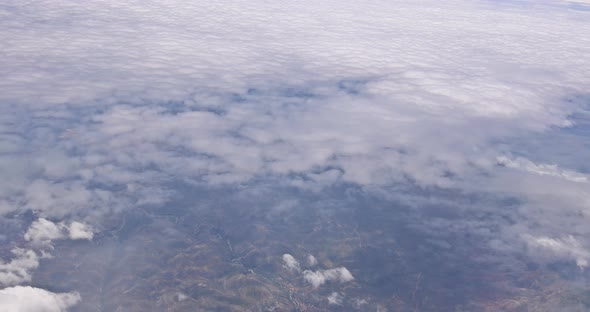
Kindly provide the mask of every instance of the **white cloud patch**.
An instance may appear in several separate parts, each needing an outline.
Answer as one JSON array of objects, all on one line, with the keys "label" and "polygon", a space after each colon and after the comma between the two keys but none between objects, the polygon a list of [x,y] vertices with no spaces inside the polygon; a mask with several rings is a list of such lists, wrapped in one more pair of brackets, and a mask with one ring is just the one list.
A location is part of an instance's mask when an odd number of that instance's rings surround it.
[{"label": "white cloud patch", "polygon": [[65,237],[63,226],[54,223],[44,218],[40,218],[33,222],[27,231],[24,236],[25,240],[32,241],[38,243],[49,244],[52,240],[61,239]]},{"label": "white cloud patch", "polygon": [[0,290],[0,311],[7,312],[66,312],[70,308],[79,303],[81,299],[80,295],[76,292],[70,293],[53,293],[43,289],[26,286],[17,286],[1,289]]},{"label": "white cloud patch", "polygon": [[291,271],[299,272],[300,270],[300,264],[292,255],[288,254],[284,254],[282,257],[282,258],[284,262],[284,267]]},{"label": "white cloud patch", "polygon": [[337,292],[332,292],[327,298],[329,304],[332,305],[342,305],[344,297],[343,295]]},{"label": "white cloud patch", "polygon": [[[336,281],[340,283],[345,283],[354,280],[353,276],[347,268],[343,267],[338,267],[338,268],[314,271],[310,270],[305,270],[302,272],[304,280],[316,288],[330,281]],[[295,272],[301,272],[301,267],[299,262],[290,254],[284,254],[282,257],[284,264],[283,266],[290,271]],[[317,261],[313,255],[307,255],[308,266],[317,266]]]},{"label": "white cloud patch", "polygon": [[307,264],[309,267],[313,267],[317,265],[318,263],[317,259],[312,255],[310,253],[307,257]]},{"label": "white cloud patch", "polygon": [[44,218],[40,218],[33,222],[27,231],[24,236],[25,240],[31,241],[35,243],[44,244],[50,244],[52,240],[64,239],[68,238],[74,240],[91,240],[94,234],[92,228],[88,225],[75,221],[67,224],[63,222],[55,223]]},{"label": "white cloud patch", "polygon": [[583,269],[588,266],[590,259],[590,251],[581,244],[576,238],[571,235],[559,238],[554,238],[542,236],[537,237],[529,235],[525,235],[524,239],[533,250],[533,254],[538,258],[543,261],[567,260],[571,260],[575,261],[577,266]]},{"label": "white cloud patch", "polygon": [[33,222],[27,231],[24,235],[24,239],[31,242],[33,245],[34,249],[15,248],[12,251],[14,257],[9,262],[4,262],[0,261],[0,285],[16,285],[25,282],[30,282],[32,277],[31,272],[39,266],[39,260],[42,258],[47,258],[51,257],[49,250],[53,249],[51,242],[55,240],[66,239],[71,239],[76,240],[80,239],[91,240],[93,236],[91,227],[82,223],[74,221],[68,224],[63,222],[55,223],[44,218],[40,218]]},{"label": "white cloud patch", "polygon": [[537,164],[527,159],[520,157],[514,158],[516,159],[511,159],[505,156],[501,156],[497,158],[498,163],[507,167],[525,171],[535,174],[542,175],[551,176],[561,178],[568,181],[582,183],[588,183],[589,179],[586,175],[573,171],[559,168],[556,164]]},{"label": "white cloud patch", "polygon": [[73,240],[92,240],[92,239],[94,235],[93,230],[89,225],[85,224],[75,221],[73,221],[69,226],[68,228],[69,238]]},{"label": "white cloud patch", "polygon": [[336,281],[341,283],[345,283],[354,280],[354,278],[350,272],[344,267],[340,267],[338,268],[323,270],[314,271],[308,270],[303,271],[303,278],[315,288],[316,288],[330,281]]},{"label": "white cloud patch", "polygon": [[180,302],[184,301],[190,298],[185,294],[180,292],[179,291],[176,295],[176,299]]},{"label": "white cloud patch", "polygon": [[354,307],[358,309],[360,309],[369,302],[365,299],[355,298],[353,302],[354,302]]},{"label": "white cloud patch", "polygon": [[31,280],[30,270],[31,271],[39,266],[39,257],[36,251],[17,248],[12,250],[14,256],[9,262],[2,262],[0,259],[0,285],[6,286],[9,285],[15,285],[23,282],[27,282]]},{"label": "white cloud patch", "polygon": [[577,3],[581,4],[590,5],[590,0],[561,0],[563,1],[571,3]]}]

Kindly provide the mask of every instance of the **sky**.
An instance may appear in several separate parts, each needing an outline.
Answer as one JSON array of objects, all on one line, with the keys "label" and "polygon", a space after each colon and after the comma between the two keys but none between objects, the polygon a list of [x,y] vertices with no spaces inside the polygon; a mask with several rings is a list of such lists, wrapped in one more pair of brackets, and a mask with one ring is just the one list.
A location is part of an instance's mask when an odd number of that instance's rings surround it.
[{"label": "sky", "polygon": [[[590,152],[590,12],[585,1],[377,0],[270,1],[266,0],[190,1],[177,0],[123,1],[5,0],[0,5],[0,237],[0,311],[68,311],[85,300],[76,289],[43,289],[33,281],[40,264],[61,252],[55,245],[66,240],[92,247],[94,237],[109,228],[107,222],[138,206],[165,207],[188,191],[185,186],[233,196],[236,188],[265,196],[269,188],[297,189],[303,194],[328,194],[331,188],[346,186],[356,187],[387,201],[401,202],[417,211],[439,206],[461,217],[428,219],[418,226],[425,233],[473,233],[481,237],[481,247],[509,264],[517,257],[550,268],[557,263],[572,266],[587,286],[590,261],[590,167],[587,162]],[[337,263],[333,267],[314,270],[299,265],[310,259],[277,253],[276,260],[317,288],[328,280],[350,281],[360,276]],[[298,209],[292,198],[278,191],[276,211]],[[347,302],[340,292],[330,293],[329,304]],[[240,209],[253,209],[250,201]]]}]

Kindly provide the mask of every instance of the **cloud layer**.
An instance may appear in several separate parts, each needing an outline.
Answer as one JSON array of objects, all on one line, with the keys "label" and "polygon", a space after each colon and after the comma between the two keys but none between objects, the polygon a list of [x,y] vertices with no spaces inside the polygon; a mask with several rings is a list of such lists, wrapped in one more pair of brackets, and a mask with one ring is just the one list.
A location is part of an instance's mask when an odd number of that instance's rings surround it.
[{"label": "cloud layer", "polygon": [[[565,1],[524,1],[519,5],[506,1],[321,1],[280,2],[232,0],[220,4],[210,1],[157,0],[148,2],[38,0],[26,2],[11,0],[0,3],[0,40],[3,44],[0,74],[0,170],[6,178],[0,182],[0,216],[9,219],[31,211],[36,219],[24,234],[24,241],[14,242],[14,258],[0,263],[0,283],[10,285],[31,281],[31,271],[39,267],[40,252],[59,239],[91,240],[102,227],[105,219],[138,207],[159,207],[183,195],[181,186],[208,189],[269,185],[295,188],[313,193],[335,185],[353,185],[382,194],[401,186],[416,190],[416,194],[397,194],[395,200],[444,205],[453,200],[423,197],[421,191],[440,190],[462,196],[484,196],[513,199],[520,203],[508,213],[499,205],[452,203],[466,220],[454,220],[452,228],[442,220],[429,220],[422,230],[434,232],[437,227],[480,234],[487,249],[526,256],[540,263],[571,262],[585,268],[590,258],[588,167],[578,153],[558,153],[542,140],[549,133],[583,132],[582,118],[590,106],[590,67],[588,11],[572,9]],[[331,280],[345,282],[353,279],[346,267],[302,272],[313,288]],[[539,137],[541,148],[537,157],[513,141],[529,141]],[[572,135],[567,146],[580,146],[580,155],[588,154],[583,135]],[[287,268],[300,272],[300,263],[287,253],[282,257]],[[498,216],[511,222],[467,220],[470,216]],[[8,288],[4,291],[43,293],[35,288]],[[280,209],[298,209],[292,201]],[[315,258],[308,258],[309,267],[317,264]]]},{"label": "cloud layer", "polygon": [[[481,172],[492,171],[502,152],[488,142],[573,124],[568,118],[582,103],[565,99],[588,88],[587,23],[576,13],[542,7],[523,10],[475,2],[416,3],[292,3],[287,7],[233,0],[222,7],[205,2],[153,2],[146,4],[87,3],[34,1],[25,9],[15,4],[4,5],[3,40],[9,47],[0,73],[3,77],[1,101],[16,105],[4,110],[8,152],[1,161],[3,167],[13,167],[15,184],[3,191],[3,212],[33,208],[48,216],[87,215],[89,209],[118,210],[134,203],[159,203],[170,196],[163,185],[173,177],[216,184],[241,182],[271,175],[298,186],[324,185],[342,181],[364,184],[413,183],[426,186],[468,187]],[[31,156],[14,158],[31,149],[38,151]],[[346,14],[361,10],[365,13],[354,18]],[[35,24],[36,18],[43,18],[48,22]],[[203,16],[186,12],[208,12]],[[24,169],[24,162],[36,164]]]}]

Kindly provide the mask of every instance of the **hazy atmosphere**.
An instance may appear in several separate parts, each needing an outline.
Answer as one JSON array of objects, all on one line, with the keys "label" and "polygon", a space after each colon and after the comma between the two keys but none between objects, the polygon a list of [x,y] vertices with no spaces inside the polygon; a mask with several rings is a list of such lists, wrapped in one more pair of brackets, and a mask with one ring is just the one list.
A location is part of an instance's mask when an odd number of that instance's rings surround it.
[{"label": "hazy atmosphere", "polygon": [[216,311],[416,311],[489,312],[503,311],[590,312],[590,1],[528,0],[303,0],[297,1],[241,0],[215,1],[163,0],[125,1],[3,0],[0,7],[0,312]]}]

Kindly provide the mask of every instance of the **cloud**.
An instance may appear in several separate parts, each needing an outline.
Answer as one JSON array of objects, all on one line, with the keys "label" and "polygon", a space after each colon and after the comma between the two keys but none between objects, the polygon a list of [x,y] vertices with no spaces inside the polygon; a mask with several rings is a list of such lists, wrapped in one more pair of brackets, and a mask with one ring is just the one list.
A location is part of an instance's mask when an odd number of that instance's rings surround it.
[{"label": "cloud", "polygon": [[341,305],[343,301],[344,297],[344,296],[337,292],[332,292],[328,297],[328,303],[331,305]]},{"label": "cloud", "polygon": [[32,242],[35,249],[14,248],[12,251],[14,258],[7,262],[0,261],[0,285],[16,285],[24,282],[28,282],[32,280],[31,271],[38,268],[40,258],[51,257],[47,250],[53,248],[51,244],[53,240],[67,239],[68,238],[75,240],[80,239],[91,240],[93,236],[92,230],[89,226],[79,222],[74,221],[67,225],[63,222],[57,224],[43,218],[39,218],[38,220],[34,221],[24,235],[24,239]]},{"label": "cloud", "polygon": [[[163,186],[175,180],[220,185],[271,179],[299,187],[315,189],[343,182],[364,185],[389,185],[393,183],[415,183],[424,187],[468,187],[495,168],[496,147],[488,143],[574,125],[569,118],[582,104],[563,100],[572,94],[587,91],[589,57],[583,51],[589,30],[578,12],[552,14],[568,9],[542,5],[520,10],[495,5],[493,11],[469,1],[418,3],[408,2],[349,4],[334,13],[329,4],[290,3],[287,10],[240,0],[227,4],[236,10],[183,1],[123,5],[110,1],[107,6],[57,1],[48,6],[40,2],[8,10],[0,23],[5,30],[0,39],[10,43],[0,73],[4,77],[0,102],[15,103],[16,108],[3,108],[3,128],[11,130],[6,145],[14,153],[3,157],[0,166],[10,168],[12,180],[20,182],[3,190],[0,207],[4,212],[32,209],[57,220],[71,213],[93,217],[130,208],[137,204],[163,204],[174,195]],[[364,11],[357,19],[341,18],[340,13]],[[147,37],[134,24],[154,27]],[[189,12],[204,12],[208,15],[197,22]],[[212,40],[202,26],[220,31]],[[330,27],[319,27],[318,20],[328,19]],[[255,36],[251,29],[265,29],[263,36]],[[496,31],[497,19],[503,21],[502,33]],[[287,11],[302,17],[300,26]],[[30,149],[19,149],[20,141],[26,141]],[[36,18],[44,18],[48,23],[36,24]],[[63,39],[72,44],[61,50]],[[545,25],[548,31],[538,31],[539,25]],[[32,17],[19,11],[36,12]],[[123,20],[115,12],[126,12]],[[84,26],[92,19],[93,27]]]},{"label": "cloud", "polygon": [[499,164],[507,167],[516,169],[540,175],[544,175],[557,177],[569,181],[581,183],[588,183],[589,180],[587,176],[583,174],[574,171],[561,169],[557,165],[551,164],[537,164],[527,159],[519,157],[515,159],[511,159],[505,156],[501,156],[496,158]]},{"label": "cloud", "polygon": [[[499,7],[490,12],[464,0],[452,4],[357,4],[364,13],[357,19],[343,19],[326,4],[289,4],[289,11],[305,17],[305,25],[282,24],[291,17],[276,8],[234,0],[230,5],[251,19],[213,6],[179,1],[164,14],[159,8],[165,2],[127,6],[125,20],[114,26],[114,12],[94,3],[83,6],[60,0],[49,7],[37,3],[27,7],[49,21],[42,26],[32,23],[33,17],[8,12],[3,21],[5,28],[15,30],[3,33],[3,42],[12,42],[2,68],[5,78],[1,101],[18,103],[26,113],[37,116],[51,129],[44,134],[29,134],[32,145],[45,147],[34,162],[45,179],[34,180],[27,195],[26,207],[57,215],[100,202],[102,193],[121,195],[95,186],[104,183],[151,183],[144,170],[158,168],[156,182],[175,174],[212,183],[244,182],[261,175],[281,175],[295,172],[306,176],[305,185],[346,181],[364,184],[383,183],[408,177],[422,185],[453,185],[452,177],[472,174],[470,166],[494,162],[487,141],[571,124],[568,117],[575,107],[559,101],[559,96],[586,87],[587,56],[578,52],[585,39],[587,24],[537,9],[519,13]],[[59,47],[60,38],[54,35],[67,24],[69,49],[51,49],[32,39],[42,37],[49,46]],[[223,29],[216,40],[207,41],[200,35],[202,22],[212,29]],[[149,36],[137,36],[133,25],[151,23],[156,30]],[[185,14],[204,10],[218,17],[197,22]],[[253,36],[248,27],[268,29],[265,36]],[[329,27],[316,27],[319,17],[333,20]],[[505,22],[502,35],[493,31],[498,18]],[[537,27],[549,19],[552,23],[547,32],[538,32]],[[135,12],[140,8],[153,18],[149,20]],[[64,124],[48,123],[47,119],[60,117]],[[92,28],[83,27],[88,19],[98,23]],[[302,36],[282,37],[294,29]],[[73,158],[70,152],[74,147],[83,152]],[[314,173],[318,167],[338,168]],[[55,103],[73,103],[72,109],[59,105]],[[387,31],[389,40],[376,40]],[[559,55],[550,47],[559,43]],[[436,6],[441,14],[425,9]],[[65,21],[68,12],[78,12]],[[353,5],[341,9],[357,11]],[[137,52],[149,48],[150,55]],[[118,29],[134,29],[128,32],[113,31]]]},{"label": "cloud", "polygon": [[176,299],[180,302],[187,300],[189,298],[186,294],[179,292],[176,295]]},{"label": "cloud", "polygon": [[60,239],[64,238],[64,231],[63,227],[48,220],[43,218],[39,218],[39,219],[33,222],[27,231],[24,236],[25,240],[41,243],[49,244],[53,240]]},{"label": "cloud", "polygon": [[31,280],[31,276],[30,271],[37,268],[39,265],[39,256],[35,251],[16,248],[11,251],[15,257],[8,262],[2,262],[0,259],[0,285],[15,285],[23,282],[27,282]]},{"label": "cloud", "polygon": [[315,288],[319,287],[329,281],[337,281],[341,283],[345,283],[354,280],[354,278],[350,272],[344,267],[340,267],[338,268],[323,270],[314,271],[308,270],[303,271],[303,276],[305,280],[309,283]]},{"label": "cloud", "polygon": [[70,224],[68,229],[69,231],[69,238],[73,240],[92,240],[92,239],[94,235],[92,228],[88,225],[75,221]]},{"label": "cloud", "polygon": [[567,260],[573,260],[579,268],[583,269],[588,266],[590,259],[590,251],[582,246],[580,242],[574,237],[570,235],[562,238],[552,238],[543,236],[537,237],[529,235],[525,235],[524,238],[529,247],[533,249],[532,253],[536,254],[536,259],[543,259],[544,261]]},{"label": "cloud", "polygon": [[590,0],[562,0],[567,2],[574,3],[585,4],[590,5]]},{"label": "cloud", "polygon": [[292,255],[288,254],[284,254],[282,257],[282,258],[284,262],[284,267],[291,271],[299,272],[300,270],[300,264]]},{"label": "cloud", "polygon": [[318,263],[317,259],[312,255],[310,253],[307,257],[307,263],[309,267],[312,267],[317,265]]},{"label": "cloud", "polygon": [[35,243],[48,245],[53,240],[69,238],[73,240],[81,240],[79,239],[90,240],[93,238],[93,233],[92,228],[88,225],[75,221],[72,222],[68,225],[63,222],[57,223],[57,224],[44,218],[40,218],[33,222],[27,231],[24,236],[25,240],[31,241]]},{"label": "cloud", "polygon": [[26,286],[17,286],[1,289],[0,290],[0,310],[4,312],[66,312],[70,308],[79,303],[81,299],[79,293],[53,293],[43,289]]},{"label": "cloud", "polygon": [[[91,239],[105,218],[142,207],[160,207],[182,195],[184,185],[204,189],[260,186],[293,187],[316,193],[336,185],[353,185],[378,192],[400,187],[416,194],[394,194],[390,200],[453,206],[463,218],[440,230],[448,233],[459,227],[513,251],[524,243],[541,252],[531,254],[534,259],[574,259],[582,266],[586,265],[590,193],[587,189],[588,170],[585,166],[585,138],[574,136],[566,144],[584,152],[559,153],[543,140],[548,133],[577,132],[579,114],[588,110],[590,60],[587,13],[557,1],[535,2],[534,6],[513,7],[505,1],[379,1],[373,2],[303,1],[275,4],[242,0],[231,0],[221,6],[208,1],[89,2],[41,1],[0,5],[0,40],[4,45],[0,67],[0,171],[7,178],[0,182],[0,215],[18,217],[31,210],[38,217],[25,234],[26,243],[38,247],[59,239]],[[29,271],[39,264],[34,250],[18,249],[15,259],[1,264],[0,275],[10,285],[31,279]],[[304,272],[305,279],[316,287],[331,279],[341,281],[349,270],[343,268]],[[502,204],[458,203],[457,196],[516,199],[521,203],[507,213]],[[539,137],[541,158],[503,155],[526,155],[517,141],[531,142]],[[276,214],[301,208],[296,200],[276,206]],[[431,232],[444,221],[425,220],[421,230]],[[296,259],[282,257],[286,267],[297,272],[301,269]],[[453,194],[453,200],[425,196],[432,190]],[[510,222],[478,218],[499,215]]]},{"label": "cloud", "polygon": [[[306,270],[302,271],[304,280],[311,284],[315,289],[329,281],[337,281],[341,283],[345,283],[354,280],[354,278],[348,269],[344,267],[338,267],[338,268],[314,271],[310,270]],[[291,254],[285,254],[282,256],[284,263],[284,267],[293,272],[301,272],[300,264]],[[317,265],[317,261],[313,255],[308,255],[307,259],[309,267]]]}]

